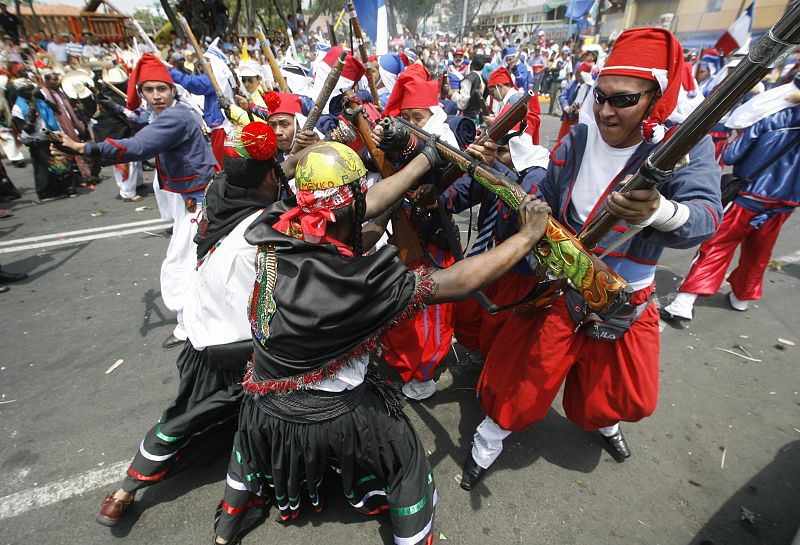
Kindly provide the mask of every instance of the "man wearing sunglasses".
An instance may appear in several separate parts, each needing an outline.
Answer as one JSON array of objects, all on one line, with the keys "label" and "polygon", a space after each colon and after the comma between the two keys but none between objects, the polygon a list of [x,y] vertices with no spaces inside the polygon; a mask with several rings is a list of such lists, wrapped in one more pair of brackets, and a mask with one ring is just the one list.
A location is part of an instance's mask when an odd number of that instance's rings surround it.
[{"label": "man wearing sunglasses", "polygon": [[[624,191],[624,184],[666,135],[664,123],[677,105],[683,66],[682,46],[667,29],[639,28],[622,33],[599,74],[593,93],[584,102],[579,121],[555,148],[539,191],[561,223],[577,233],[603,207],[620,221],[619,228],[612,231],[594,250],[614,249],[603,259],[635,289],[629,304],[613,318],[601,323],[587,320],[584,298],[571,288],[555,300],[550,308],[534,316],[511,314],[491,345],[478,386],[478,399],[487,416],[476,430],[471,455],[465,463],[461,486],[470,491],[502,451],[503,438],[544,418],[564,383],[563,405],[566,416],[584,430],[598,431],[612,456],[620,463],[631,454],[618,422],[636,422],[653,413],[658,397],[659,337],[658,314],[652,302],[655,267],[664,247],[687,248],[706,240],[716,231],[721,214],[719,187],[720,171],[715,162],[713,146],[708,136],[689,154],[689,164],[677,170],[659,190]],[[644,228],[640,233],[614,247],[614,242],[633,226]]]}]

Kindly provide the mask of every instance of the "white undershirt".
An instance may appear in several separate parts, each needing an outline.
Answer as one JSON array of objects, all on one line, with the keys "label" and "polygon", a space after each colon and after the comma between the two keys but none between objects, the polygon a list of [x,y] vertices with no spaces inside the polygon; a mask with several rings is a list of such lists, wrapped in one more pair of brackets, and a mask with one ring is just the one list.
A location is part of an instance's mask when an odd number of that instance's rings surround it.
[{"label": "white undershirt", "polygon": [[369,361],[369,355],[364,355],[359,358],[351,358],[350,365],[345,365],[337,372],[335,376],[328,378],[313,386],[312,389],[330,392],[339,392],[353,389],[362,383],[367,372]]},{"label": "white undershirt", "polygon": [[586,147],[576,179],[570,203],[572,215],[583,224],[614,178],[622,171],[637,148],[639,144],[626,148],[613,148],[603,141],[598,129],[594,126],[588,126]]},{"label": "white undershirt", "polygon": [[183,308],[185,325],[189,339],[195,349],[200,350],[208,346],[227,344],[248,339],[252,336],[248,315],[249,307],[248,300],[256,278],[255,261],[257,247],[249,244],[244,237],[245,231],[262,211],[258,210],[245,218],[227,235],[213,252],[207,255],[193,277]]}]

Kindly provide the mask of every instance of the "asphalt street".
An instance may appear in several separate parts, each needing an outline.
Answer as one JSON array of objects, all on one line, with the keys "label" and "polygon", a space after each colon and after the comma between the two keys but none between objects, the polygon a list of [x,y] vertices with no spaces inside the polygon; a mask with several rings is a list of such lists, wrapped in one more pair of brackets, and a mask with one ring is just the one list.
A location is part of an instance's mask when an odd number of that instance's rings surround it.
[{"label": "asphalt street", "polygon": [[[507,439],[504,453],[474,492],[468,494],[457,485],[473,432],[483,417],[473,395],[480,368],[457,346],[442,367],[438,395],[405,408],[428,451],[439,491],[434,542],[458,544],[567,544],[784,545],[790,543],[800,523],[800,348],[777,339],[799,343],[800,270],[800,222],[795,214],[785,225],[773,256],[783,262],[766,273],[764,298],[743,314],[727,308],[727,286],[696,306],[695,320],[684,330],[665,325],[661,341],[660,401],[654,417],[623,426],[634,455],[618,464],[602,447],[597,434],[583,432],[567,420],[558,402],[545,420]],[[94,192],[55,202],[35,204],[31,168],[8,167],[9,175],[24,193],[22,200],[1,206],[14,210],[14,217],[0,220],[0,263],[5,270],[30,274],[0,297],[0,544],[211,544],[213,513],[223,494],[230,438],[211,437],[192,450],[199,461],[176,477],[141,492],[129,515],[114,530],[98,525],[94,520],[103,496],[117,484],[143,436],[171,400],[177,388],[176,350],[160,347],[175,321],[160,299],[159,270],[168,242],[151,193],[140,203],[121,203],[110,170]],[[321,516],[304,513],[298,523],[284,527],[274,522],[276,511],[244,539],[244,544],[391,543],[391,528],[386,517],[367,518],[349,509],[333,476],[326,484],[326,510]],[[657,273],[658,297],[664,302],[687,269],[694,252],[667,250]],[[543,144],[552,146],[558,127],[558,119],[543,115]],[[458,224],[468,230],[464,216]]]}]

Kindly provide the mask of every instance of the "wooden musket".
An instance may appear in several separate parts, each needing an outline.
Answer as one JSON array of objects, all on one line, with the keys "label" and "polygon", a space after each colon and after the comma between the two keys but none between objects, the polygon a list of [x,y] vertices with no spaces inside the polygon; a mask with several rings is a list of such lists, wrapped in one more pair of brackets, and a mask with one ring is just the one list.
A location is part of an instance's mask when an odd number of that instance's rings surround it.
[{"label": "wooden musket", "polygon": [[286,81],[281,72],[279,66],[270,46],[269,42],[261,29],[259,29],[257,35],[262,47],[262,52],[267,60],[274,78],[281,92],[285,93],[289,93],[291,92]]},{"label": "wooden musket", "polygon": [[[326,79],[322,89],[315,102],[307,118],[302,130],[313,130],[315,127],[339,79],[345,64],[347,52],[343,50]],[[295,142],[290,153],[293,154],[300,150],[299,145]]]},{"label": "wooden musket", "polygon": [[[533,247],[533,255],[543,271],[550,275],[566,277],[576,288],[586,301],[590,310],[603,319],[616,313],[629,299],[631,291],[626,281],[584,245],[554,218],[550,215],[544,237]],[[516,211],[527,194],[519,184],[488,166],[483,164],[476,164],[473,158],[457,149],[436,139],[436,147],[440,156],[451,162],[464,172],[470,174],[477,182],[496,195],[512,210]],[[401,119],[396,119],[419,138],[427,140],[432,137],[428,133]]]}]

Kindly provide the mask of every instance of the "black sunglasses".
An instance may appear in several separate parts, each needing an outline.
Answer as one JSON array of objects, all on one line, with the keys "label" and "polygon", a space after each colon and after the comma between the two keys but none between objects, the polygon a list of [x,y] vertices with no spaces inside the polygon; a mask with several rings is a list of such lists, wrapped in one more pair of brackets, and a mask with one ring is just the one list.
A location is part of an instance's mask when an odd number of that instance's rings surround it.
[{"label": "black sunglasses", "polygon": [[593,90],[596,103],[601,105],[607,102],[614,108],[626,108],[634,106],[638,103],[641,97],[645,95],[656,91],[656,89],[652,89],[637,93],[619,94],[609,96],[597,89]]}]

